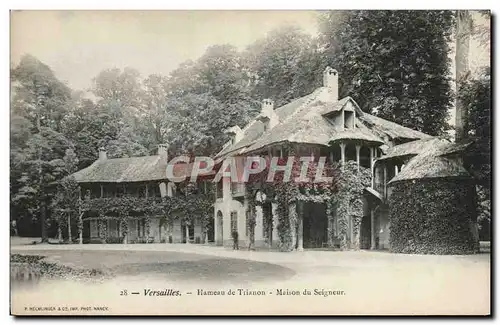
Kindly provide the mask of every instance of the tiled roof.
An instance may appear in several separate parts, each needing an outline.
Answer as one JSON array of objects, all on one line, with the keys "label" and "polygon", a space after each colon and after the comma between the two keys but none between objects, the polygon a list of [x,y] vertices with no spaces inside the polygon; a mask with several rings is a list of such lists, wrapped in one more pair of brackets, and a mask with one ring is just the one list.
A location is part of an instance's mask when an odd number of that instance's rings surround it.
[{"label": "tiled roof", "polygon": [[[120,183],[165,180],[167,179],[166,171],[167,165],[167,161],[159,155],[149,156],[122,158],[118,158],[102,160],[98,160],[88,167],[77,172],[72,175],[77,182],[84,183]],[[178,163],[174,165],[173,172],[175,176],[190,175],[192,164]]]},{"label": "tiled roof", "polygon": [[464,167],[460,159],[455,159],[445,156],[459,148],[454,143],[439,142],[427,147],[425,151],[412,158],[399,174],[394,177],[389,183],[407,180],[430,178],[471,177],[470,175]]},{"label": "tiled roof", "polygon": [[377,161],[380,161],[397,157],[410,156],[414,156],[419,154],[429,148],[442,142],[449,143],[449,141],[444,139],[437,138],[431,137],[433,138],[426,138],[405,143],[388,148],[386,154],[378,159]]},{"label": "tiled roof", "polygon": [[370,129],[382,135],[384,134],[388,136],[392,139],[402,138],[409,139],[419,139],[428,138],[432,136],[409,128],[373,115],[366,113],[359,117],[361,121],[365,123]]}]

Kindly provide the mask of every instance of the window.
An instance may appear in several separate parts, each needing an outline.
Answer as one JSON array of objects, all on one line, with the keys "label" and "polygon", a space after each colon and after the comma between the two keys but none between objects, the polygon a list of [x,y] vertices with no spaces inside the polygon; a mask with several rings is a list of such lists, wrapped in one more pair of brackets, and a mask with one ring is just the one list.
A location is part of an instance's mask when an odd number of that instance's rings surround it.
[{"label": "window", "polygon": [[344,111],[344,128],[354,128],[354,112],[352,111]]},{"label": "window", "polygon": [[230,214],[231,232],[237,232],[238,230],[237,217],[237,213],[236,211],[232,211]]},{"label": "window", "polygon": [[216,184],[216,198],[222,198],[223,196],[223,185],[222,180],[220,181]]},{"label": "window", "polygon": [[244,186],[245,184],[241,182],[232,182],[231,185],[231,192],[233,196],[245,195],[244,194],[245,186]]}]

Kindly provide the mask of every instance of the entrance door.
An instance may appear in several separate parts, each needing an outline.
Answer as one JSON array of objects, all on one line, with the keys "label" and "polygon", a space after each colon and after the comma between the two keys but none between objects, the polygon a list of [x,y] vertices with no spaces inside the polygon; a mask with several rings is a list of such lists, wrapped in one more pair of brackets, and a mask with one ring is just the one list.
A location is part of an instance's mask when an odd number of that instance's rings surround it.
[{"label": "entrance door", "polygon": [[326,212],[326,205],[322,203],[304,202],[303,237],[303,244],[304,248],[317,248],[326,247],[327,242],[327,232],[328,228]]},{"label": "entrance door", "polygon": [[361,221],[360,232],[360,248],[363,249],[370,249],[371,245],[371,217],[369,214],[368,216],[364,215]]},{"label": "entrance door", "polygon": [[271,203],[265,203],[262,205],[263,219],[263,227],[267,227],[266,231],[267,235],[266,239],[265,237],[266,242],[270,245],[272,245],[273,237],[272,238],[273,228],[273,222],[272,217],[273,219],[272,211],[272,207]]},{"label": "entrance door", "polygon": [[215,240],[215,231],[214,233],[215,223],[214,217],[211,217],[208,223],[207,228],[207,241],[210,242],[214,242]]},{"label": "entrance door", "polygon": [[187,241],[187,237],[188,235],[186,231],[186,224],[183,220],[181,223],[181,241],[182,243],[186,243]]}]

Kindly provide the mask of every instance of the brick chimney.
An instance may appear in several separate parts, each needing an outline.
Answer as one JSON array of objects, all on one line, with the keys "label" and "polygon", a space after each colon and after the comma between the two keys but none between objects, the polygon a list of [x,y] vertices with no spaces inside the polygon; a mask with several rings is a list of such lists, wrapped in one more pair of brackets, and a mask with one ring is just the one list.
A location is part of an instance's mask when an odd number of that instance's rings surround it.
[{"label": "brick chimney", "polygon": [[272,128],[279,123],[279,119],[277,115],[274,111],[274,102],[270,99],[265,99],[262,101],[261,112],[257,119],[263,123],[265,127],[266,131]]},{"label": "brick chimney", "polygon": [[330,101],[338,101],[338,74],[337,70],[334,69],[330,67],[328,67],[324,70],[323,75],[323,85],[328,91],[329,96],[328,96]]},{"label": "brick chimney", "polygon": [[158,147],[158,155],[165,159],[166,160],[168,160],[168,145],[166,144],[159,144]]},{"label": "brick chimney", "polygon": [[261,113],[264,114],[268,115],[272,112],[274,111],[274,102],[270,99],[265,99],[262,101],[261,108]]},{"label": "brick chimney", "polygon": [[100,147],[98,150],[99,152],[99,156],[98,160],[100,161],[104,161],[107,160],[107,152],[104,147]]},{"label": "brick chimney", "polygon": [[224,133],[228,134],[232,139],[232,144],[234,144],[238,142],[242,139],[243,135],[243,132],[240,127],[236,125],[225,130]]}]

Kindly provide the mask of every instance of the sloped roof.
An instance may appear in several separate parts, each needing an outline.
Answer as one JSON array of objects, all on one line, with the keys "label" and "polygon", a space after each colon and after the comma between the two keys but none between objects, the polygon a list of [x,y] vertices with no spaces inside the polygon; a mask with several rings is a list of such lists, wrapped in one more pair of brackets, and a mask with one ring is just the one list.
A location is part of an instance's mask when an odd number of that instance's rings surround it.
[{"label": "sloped roof", "polygon": [[159,155],[154,156],[150,156],[123,158],[107,159],[102,161],[100,160],[95,161],[92,165],[73,174],[73,176],[77,182],[118,182],[137,181],[158,180],[166,178],[166,162],[163,161]]},{"label": "sloped roof", "polygon": [[397,157],[409,156],[413,155],[413,156],[417,155],[431,147],[439,143],[451,143],[447,140],[438,138],[430,137],[432,138],[426,138],[405,143],[388,148],[384,156],[380,157],[377,161],[381,161]]},{"label": "sloped roof", "polygon": [[[72,175],[78,183],[120,183],[165,180],[167,179],[166,170],[168,161],[158,155],[153,156],[147,156],[123,158],[118,158],[95,161],[92,165],[77,172]],[[189,177],[193,164],[178,163],[174,165],[173,172],[175,176],[188,175]]]},{"label": "sloped roof", "polygon": [[428,138],[432,136],[409,128],[373,115],[365,113],[361,116],[359,116],[360,120],[366,123],[369,128],[374,131],[380,134],[380,135],[385,134],[393,139],[401,138],[410,139],[419,139]]},{"label": "sloped roof", "polygon": [[[352,98],[346,97],[337,101],[331,101],[331,91],[326,87],[320,87],[310,94],[295,100],[290,103],[276,109],[275,112],[279,119],[279,123],[271,129],[266,131],[262,122],[253,119],[243,130],[243,135],[240,141],[235,144],[229,143],[215,156],[219,158],[229,154],[240,154],[255,151],[274,143],[287,142],[304,143],[328,145],[333,141],[344,139],[355,139],[383,144],[383,137],[395,138],[416,139],[430,138],[431,136],[363,112]],[[357,113],[356,117],[360,120],[355,129],[338,129],[324,117],[341,110],[348,102],[352,102]]]},{"label": "sloped roof", "polygon": [[361,128],[357,128],[355,129],[346,129],[340,132],[335,133],[330,139],[330,142],[332,142],[344,139],[362,140],[363,141],[372,142],[382,144],[385,142],[379,137],[365,129]]},{"label": "sloped roof", "polygon": [[469,177],[471,176],[464,167],[460,159],[455,159],[445,156],[457,146],[452,143],[447,143],[441,142],[429,147],[426,150],[410,160],[406,166],[402,169],[400,173],[393,178],[389,183],[407,180],[430,178]]},{"label": "sloped roof", "polygon": [[[261,136],[262,136],[265,130],[263,123],[257,120],[252,120],[243,130],[243,135],[241,140],[233,145],[230,144],[221,150],[217,155],[219,157],[246,147],[254,143]],[[276,109],[275,111],[280,121],[282,121],[292,114],[305,103],[309,101],[314,93],[297,99],[287,104]]]}]

